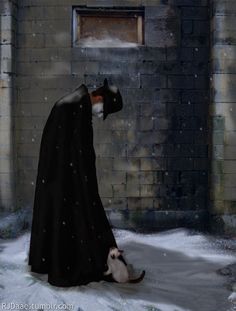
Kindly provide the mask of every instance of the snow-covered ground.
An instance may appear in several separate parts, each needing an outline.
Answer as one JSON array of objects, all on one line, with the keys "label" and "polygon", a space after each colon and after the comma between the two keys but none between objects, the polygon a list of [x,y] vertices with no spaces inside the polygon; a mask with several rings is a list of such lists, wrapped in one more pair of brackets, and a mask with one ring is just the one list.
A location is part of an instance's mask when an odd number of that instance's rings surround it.
[{"label": "snow-covered ground", "polygon": [[30,234],[26,232],[16,239],[0,240],[0,310],[16,310],[29,309],[32,304],[49,304],[42,309],[47,310],[69,309],[79,311],[105,311],[109,310],[116,311],[120,310],[127,311],[225,311],[236,310],[236,297],[232,285],[229,285],[226,268],[221,275],[217,270],[236,262],[235,253],[225,241],[182,228],[151,234],[144,234],[123,230],[113,229],[118,244],[124,251],[124,256],[128,262],[134,266],[136,273],[145,268],[146,272],[144,280],[137,284],[120,284],[103,281],[97,282],[92,282],[87,285],[66,288],[52,286],[47,281],[47,276],[31,272],[27,262]]}]

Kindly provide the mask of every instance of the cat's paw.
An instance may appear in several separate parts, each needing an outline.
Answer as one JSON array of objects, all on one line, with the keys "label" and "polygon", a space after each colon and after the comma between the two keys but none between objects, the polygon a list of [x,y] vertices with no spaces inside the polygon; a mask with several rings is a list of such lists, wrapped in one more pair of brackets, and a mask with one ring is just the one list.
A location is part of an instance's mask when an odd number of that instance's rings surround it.
[{"label": "cat's paw", "polygon": [[105,272],[104,270],[103,275],[109,275],[110,273],[110,271],[108,270],[106,271]]}]

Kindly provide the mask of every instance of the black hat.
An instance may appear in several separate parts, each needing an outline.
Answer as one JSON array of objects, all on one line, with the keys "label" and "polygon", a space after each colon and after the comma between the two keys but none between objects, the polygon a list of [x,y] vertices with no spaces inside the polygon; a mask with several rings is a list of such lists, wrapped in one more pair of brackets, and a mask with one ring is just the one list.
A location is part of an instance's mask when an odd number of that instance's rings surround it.
[{"label": "black hat", "polygon": [[123,106],[123,102],[121,94],[118,88],[114,85],[108,85],[108,81],[106,77],[104,80],[103,86],[100,87],[91,93],[94,95],[99,95],[103,96],[103,103],[104,101],[103,110],[103,120],[105,120],[108,114],[116,112],[121,110]]}]

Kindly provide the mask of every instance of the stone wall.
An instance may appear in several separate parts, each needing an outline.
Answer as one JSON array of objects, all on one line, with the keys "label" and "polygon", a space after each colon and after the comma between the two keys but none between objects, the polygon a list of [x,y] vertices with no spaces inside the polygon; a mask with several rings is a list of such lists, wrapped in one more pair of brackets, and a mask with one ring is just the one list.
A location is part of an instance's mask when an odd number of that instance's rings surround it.
[{"label": "stone wall", "polygon": [[16,31],[17,21],[17,6],[16,1],[5,0],[1,0],[0,7],[0,210],[2,214],[11,212],[15,210],[16,171],[16,167],[15,162],[16,158],[14,142],[14,134],[13,113],[15,100],[14,99],[15,94],[14,81],[14,77],[16,73],[15,64]]},{"label": "stone wall", "polygon": [[[94,143],[97,156],[97,171],[100,194],[106,210],[112,224],[121,228],[159,229],[180,226],[204,228],[208,221],[208,114],[209,92],[209,9],[207,0],[133,1],[121,1],[21,0],[18,4],[17,67],[17,101],[14,113],[17,154],[17,207],[32,210],[40,142],[43,128],[51,108],[57,99],[77,86],[84,82],[91,90],[100,85],[106,76],[111,83],[118,85],[124,100],[124,109],[119,113],[109,116],[106,121],[94,120]],[[72,5],[107,6],[111,5],[126,6],[145,6],[145,46],[130,48],[94,48],[72,47]]]},{"label": "stone wall", "polygon": [[236,97],[235,85],[236,77],[236,67],[235,63],[236,57],[236,36],[235,27],[236,5],[235,1],[218,1],[212,1],[212,26],[211,31],[212,45],[211,62],[212,66],[211,101],[210,110],[212,138],[211,145],[212,166],[211,183],[211,200],[210,208],[212,216],[212,227],[215,231],[228,232],[235,232],[236,224],[236,133],[236,111],[235,107]]}]

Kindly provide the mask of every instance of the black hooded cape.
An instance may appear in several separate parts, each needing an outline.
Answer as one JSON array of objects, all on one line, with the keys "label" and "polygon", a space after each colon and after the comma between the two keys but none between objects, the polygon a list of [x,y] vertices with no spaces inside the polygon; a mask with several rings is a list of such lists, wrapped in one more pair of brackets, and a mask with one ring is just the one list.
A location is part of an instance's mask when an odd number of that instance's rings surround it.
[{"label": "black hooded cape", "polygon": [[28,263],[31,267],[32,272],[48,274],[48,283],[57,286],[73,286],[86,284],[92,281],[111,280],[103,275],[103,271],[107,270],[106,264],[109,247],[117,245],[98,192],[98,188],[95,161],[96,157],[93,145],[92,106],[87,87],[83,83],[71,94],[64,96],[54,104],[44,127],[41,140],[33,210],[29,255]]}]

